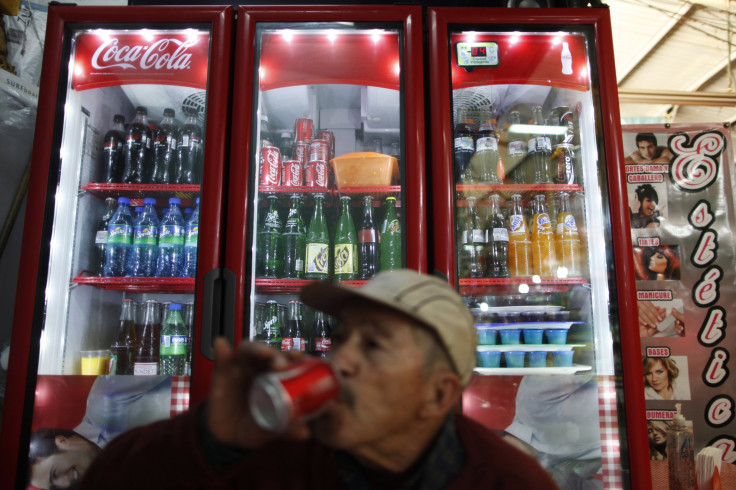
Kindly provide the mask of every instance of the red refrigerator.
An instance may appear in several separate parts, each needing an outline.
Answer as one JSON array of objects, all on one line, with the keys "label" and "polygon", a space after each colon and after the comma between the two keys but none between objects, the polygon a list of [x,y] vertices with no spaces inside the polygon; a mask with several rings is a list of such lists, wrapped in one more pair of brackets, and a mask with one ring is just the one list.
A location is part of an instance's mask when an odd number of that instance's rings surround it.
[{"label": "red refrigerator", "polygon": [[[29,469],[32,483],[62,487],[83,475],[83,466],[43,473],[27,457],[31,437],[45,428],[73,430],[101,447],[125,428],[181,412],[206,397],[213,362],[212,340],[222,334],[235,343],[246,338],[291,346],[319,354],[330,346],[312,330],[316,315],[295,302],[302,285],[313,279],[338,280],[357,288],[377,269],[399,267],[427,270],[422,12],[418,6],[326,6],[318,7],[240,7],[236,26],[234,10],[226,7],[136,8],[51,7],[38,119],[19,290],[13,334],[10,372],[2,430],[3,488],[25,488]],[[120,364],[117,334],[131,308],[139,344],[164,326],[146,329],[155,303],[160,324],[177,303],[190,329],[191,375],[175,376],[102,375],[111,369],[109,358],[116,353],[114,369]],[[195,277],[151,269],[140,275],[134,267],[149,242],[144,240],[148,202],[159,219],[157,253],[180,245],[184,263],[194,244],[199,252]],[[131,249],[134,258],[116,268],[98,264],[97,242]],[[143,207],[140,220],[120,224],[113,215],[106,226],[100,224],[107,208]],[[107,135],[120,123],[123,166],[119,176],[108,170],[114,157]],[[203,153],[193,165],[193,180],[179,179],[186,152],[195,136]],[[196,209],[199,197],[199,241],[191,240],[191,220],[176,223],[174,207]],[[299,253],[285,258],[288,231],[301,228]],[[304,324],[301,336],[285,335],[292,308]],[[358,267],[358,240],[374,253],[371,267]],[[323,242],[309,238],[319,233],[309,227],[317,213],[323,218]],[[377,261],[378,234],[383,227],[388,261]],[[166,155],[174,139],[176,155],[160,168],[156,148]],[[69,439],[69,433],[43,432],[55,444]],[[172,110],[178,137],[166,136]],[[362,230],[363,215],[371,213],[375,227]],[[288,221],[294,208],[302,215],[301,227]],[[153,169],[134,173],[137,161],[150,162]],[[138,107],[145,108],[147,120],[137,126]],[[353,236],[343,241],[347,224],[352,217]],[[184,127],[199,126],[200,134],[185,133]],[[151,362],[136,356],[133,368]],[[183,233],[183,245],[168,236]],[[34,442],[30,451],[44,461]],[[129,242],[115,238],[131,231]],[[170,165],[166,179],[158,172]]]},{"label": "red refrigerator", "polygon": [[608,9],[481,9],[429,8],[427,19],[429,38],[429,70],[432,124],[427,133],[431,143],[434,266],[450,278],[473,312],[479,337],[477,374],[464,394],[462,410],[536,457],[563,488],[650,488],[648,445],[644,420],[643,386],[632,267],[618,105]]},{"label": "red refrigerator", "polygon": [[[163,337],[190,344],[189,333],[180,327],[173,337],[161,336],[161,322],[177,305],[195,339],[200,333],[190,325],[212,325],[222,258],[223,212],[233,14],[231,7],[152,8],[88,8],[50,7],[22,255],[10,363],[2,431],[2,488],[25,488],[30,436],[39,429],[71,429],[101,447],[128,425],[169,416],[188,408],[190,378],[183,364],[161,376],[154,356],[133,366],[124,341],[116,345],[124,303],[131,313],[125,333],[157,341]],[[69,485],[81,474],[73,468],[61,475],[31,473],[31,482],[42,487]],[[110,218],[115,227],[102,222],[108,207],[120,216],[146,205],[148,221]],[[146,268],[128,269],[126,257],[136,243],[149,254]],[[168,229],[167,247],[166,270],[153,267],[158,250],[151,246]],[[199,349],[194,349],[192,363],[197,374],[209,370]],[[116,370],[132,373],[134,369],[154,376],[94,376]],[[44,433],[58,447],[70,436],[48,431]],[[102,246],[118,252],[116,260],[106,264]],[[190,256],[188,271],[182,269],[185,250]],[[159,161],[161,173],[151,170],[153,161]],[[187,209],[201,218],[188,220]],[[164,212],[178,216],[167,222]],[[143,329],[144,309],[149,327]]]}]

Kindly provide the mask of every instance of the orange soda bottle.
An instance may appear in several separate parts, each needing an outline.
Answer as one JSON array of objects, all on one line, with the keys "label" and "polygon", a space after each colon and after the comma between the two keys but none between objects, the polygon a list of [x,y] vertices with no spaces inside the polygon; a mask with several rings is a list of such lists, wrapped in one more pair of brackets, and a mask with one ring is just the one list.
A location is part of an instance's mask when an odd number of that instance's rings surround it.
[{"label": "orange soda bottle", "polygon": [[515,193],[512,197],[512,209],[509,218],[509,240],[508,263],[511,277],[530,277],[533,273],[532,267],[531,244],[529,232],[523,211],[521,195]]},{"label": "orange soda bottle", "polygon": [[557,255],[559,262],[558,273],[558,277],[562,278],[569,277],[582,277],[582,268],[581,243],[574,216],[570,211],[569,194],[564,192],[560,194],[560,207],[557,219],[556,241],[557,245]]},{"label": "orange soda bottle", "polygon": [[555,277],[556,269],[556,260],[555,239],[554,232],[550,218],[547,212],[544,195],[537,195],[535,198],[535,206],[532,227],[531,237],[533,265],[534,274],[543,277]]}]

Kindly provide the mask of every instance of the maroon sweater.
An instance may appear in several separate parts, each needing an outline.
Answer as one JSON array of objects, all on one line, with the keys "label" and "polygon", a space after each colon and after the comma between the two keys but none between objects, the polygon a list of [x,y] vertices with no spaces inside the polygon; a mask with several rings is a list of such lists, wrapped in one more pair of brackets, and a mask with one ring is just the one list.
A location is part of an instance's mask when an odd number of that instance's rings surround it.
[{"label": "maroon sweater", "polygon": [[[138,488],[216,489],[287,489],[291,490],[314,489],[326,490],[347,488],[338,471],[336,451],[315,441],[276,441],[247,454],[236,462],[223,468],[213,468],[202,449],[197,434],[198,408],[177,417],[128,431],[112,441],[98,457],[83,479],[80,489],[110,490]],[[518,450],[487,429],[462,415],[457,415],[455,424],[466,453],[464,465],[446,489],[529,490],[545,490],[558,488],[548,474],[534,459]]]}]

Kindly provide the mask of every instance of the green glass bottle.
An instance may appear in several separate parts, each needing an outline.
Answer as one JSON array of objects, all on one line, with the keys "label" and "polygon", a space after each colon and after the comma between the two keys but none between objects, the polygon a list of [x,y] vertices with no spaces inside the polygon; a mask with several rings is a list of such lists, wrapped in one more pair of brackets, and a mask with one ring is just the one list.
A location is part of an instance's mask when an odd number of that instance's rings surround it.
[{"label": "green glass bottle", "polygon": [[316,280],[322,280],[327,279],[329,272],[329,253],[330,243],[328,230],[323,211],[324,194],[315,194],[315,207],[314,214],[307,229],[305,253],[305,279]]},{"label": "green glass bottle", "polygon": [[380,270],[383,271],[402,268],[402,234],[400,222],[397,215],[396,208],[396,197],[387,197],[385,205],[385,217],[381,227],[380,242]]},{"label": "green glass bottle", "polygon": [[300,195],[296,194],[292,194],[290,198],[291,204],[288,215],[283,234],[283,244],[284,248],[283,265],[284,272],[282,277],[293,279],[302,279],[304,276],[304,265],[306,241],[306,234],[303,219],[302,221],[300,210]]},{"label": "green glass bottle", "polygon": [[282,222],[277,209],[278,198],[275,194],[267,197],[268,203],[268,209],[264,221],[257,234],[257,249],[256,247],[258,276],[268,278],[279,278],[283,273],[283,249]]},{"label": "green glass bottle", "polygon": [[277,301],[273,300],[269,300],[266,304],[266,316],[263,333],[264,341],[268,346],[276,350],[281,350],[282,339],[281,324],[278,312],[279,305]]},{"label": "green glass bottle", "polygon": [[338,220],[335,235],[333,253],[334,275],[337,280],[355,280],[357,277],[357,236],[354,223],[349,209],[351,198],[348,196],[341,196],[341,214]]}]

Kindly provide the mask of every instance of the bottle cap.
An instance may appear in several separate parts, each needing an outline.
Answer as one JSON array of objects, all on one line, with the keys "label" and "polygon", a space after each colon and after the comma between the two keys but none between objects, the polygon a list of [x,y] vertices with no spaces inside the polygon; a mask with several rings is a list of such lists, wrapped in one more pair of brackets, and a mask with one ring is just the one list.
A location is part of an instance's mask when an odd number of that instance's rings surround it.
[{"label": "bottle cap", "polygon": [[140,213],[142,212],[144,208],[142,206],[138,206],[136,207],[135,208],[135,213]]},{"label": "bottle cap", "polygon": [[169,306],[169,310],[172,311],[180,311],[181,309],[181,304],[179,303],[171,303]]},{"label": "bottle cap", "polygon": [[180,205],[181,203],[180,199],[175,197],[169,199],[169,204],[171,205],[173,204]]},{"label": "bottle cap", "polygon": [[130,203],[130,199],[126,197],[121,197],[119,198],[118,199],[118,205],[123,205],[121,204],[129,205]]},{"label": "bottle cap", "polygon": [[141,106],[137,106],[136,108],[136,112],[139,113],[143,113],[141,114],[147,115],[147,110],[145,107]]},{"label": "bottle cap", "polygon": [[147,205],[155,205],[156,203],[156,199],[154,198],[144,198],[144,204]]},{"label": "bottle cap", "polygon": [[165,117],[166,116],[173,117],[175,116],[175,112],[174,109],[170,108],[166,108],[163,113]]}]

